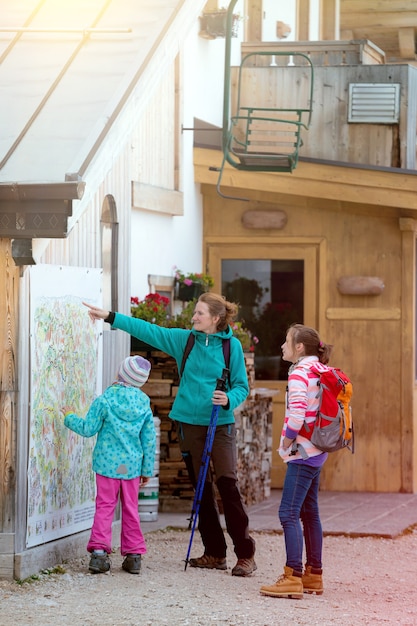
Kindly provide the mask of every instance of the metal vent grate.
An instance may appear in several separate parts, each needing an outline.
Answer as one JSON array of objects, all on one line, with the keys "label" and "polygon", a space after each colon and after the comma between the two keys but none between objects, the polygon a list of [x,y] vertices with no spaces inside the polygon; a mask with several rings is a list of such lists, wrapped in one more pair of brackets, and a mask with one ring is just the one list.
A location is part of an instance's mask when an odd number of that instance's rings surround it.
[{"label": "metal vent grate", "polygon": [[349,101],[348,122],[355,123],[364,123],[393,124],[399,122],[400,84],[382,84],[351,83],[349,86]]}]

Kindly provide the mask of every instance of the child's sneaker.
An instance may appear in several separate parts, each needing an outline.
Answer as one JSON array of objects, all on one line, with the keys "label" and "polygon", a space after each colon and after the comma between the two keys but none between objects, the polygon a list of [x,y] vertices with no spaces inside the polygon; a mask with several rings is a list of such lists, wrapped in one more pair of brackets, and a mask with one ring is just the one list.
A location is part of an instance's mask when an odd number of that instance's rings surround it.
[{"label": "child's sneaker", "polygon": [[122,564],[122,569],[132,574],[139,574],[141,567],[141,554],[127,554]]},{"label": "child's sneaker", "polygon": [[98,573],[104,573],[110,570],[111,563],[108,555],[106,552],[100,553],[93,551],[91,555],[89,566],[89,571],[95,574]]}]

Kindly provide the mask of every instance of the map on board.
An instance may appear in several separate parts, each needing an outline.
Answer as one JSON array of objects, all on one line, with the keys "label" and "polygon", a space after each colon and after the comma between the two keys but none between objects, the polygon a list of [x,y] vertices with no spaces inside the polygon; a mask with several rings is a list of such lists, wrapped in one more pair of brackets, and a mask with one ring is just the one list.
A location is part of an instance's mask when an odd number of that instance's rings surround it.
[{"label": "map on board", "polygon": [[30,346],[30,364],[31,374],[28,478],[27,547],[33,546],[90,528],[94,517],[95,479],[91,467],[95,437],[84,438],[65,428],[62,406],[71,406],[77,415],[84,416],[95,397],[102,391],[98,365],[101,361],[101,336],[102,324],[92,323],[82,300],[101,305],[101,270],[71,267],[40,265],[31,267],[30,285],[31,301]]}]

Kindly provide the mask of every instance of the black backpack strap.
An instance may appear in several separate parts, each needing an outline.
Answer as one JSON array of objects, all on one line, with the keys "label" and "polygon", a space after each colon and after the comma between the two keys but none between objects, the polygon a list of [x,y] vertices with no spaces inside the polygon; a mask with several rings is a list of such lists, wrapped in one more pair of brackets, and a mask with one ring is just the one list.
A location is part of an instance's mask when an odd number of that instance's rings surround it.
[{"label": "black backpack strap", "polygon": [[222,346],[225,363],[227,369],[230,369],[230,338],[229,338],[222,340]]},{"label": "black backpack strap", "polygon": [[180,378],[182,377],[186,361],[195,343],[195,335],[191,332],[190,331],[184,351],[180,369],[179,374]]},{"label": "black backpack strap", "polygon": [[[195,335],[191,332],[190,332],[185,348],[179,372],[180,379],[182,377],[186,361],[195,343]],[[229,369],[230,363],[230,337],[222,341],[222,346],[225,363],[227,369]]]}]

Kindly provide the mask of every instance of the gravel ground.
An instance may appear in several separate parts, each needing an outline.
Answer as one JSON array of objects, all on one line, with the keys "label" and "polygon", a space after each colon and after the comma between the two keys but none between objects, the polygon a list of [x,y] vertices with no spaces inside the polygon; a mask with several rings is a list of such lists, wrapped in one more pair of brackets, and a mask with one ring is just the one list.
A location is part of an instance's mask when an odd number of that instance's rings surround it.
[{"label": "gravel ground", "polygon": [[[279,534],[253,533],[257,546],[257,571],[249,578],[231,577],[231,568],[236,562],[229,543],[228,571],[183,569],[189,540],[189,532],[169,530],[146,533],[148,552],[143,559],[140,576],[131,575],[121,570],[122,558],[116,550],[112,556],[112,570],[107,574],[93,575],[88,573],[88,556],[62,564],[62,573],[44,573],[34,580],[21,583],[0,581],[0,625],[120,626],[268,626],[275,624],[322,626],[398,625],[417,626],[417,605],[414,593],[414,583],[416,579],[417,529],[394,540],[371,538],[324,537],[324,595],[305,596],[299,600],[271,598],[259,595],[259,586],[274,582],[282,572],[285,556],[283,535]],[[191,556],[199,556],[202,552],[200,540],[196,533]]]}]

